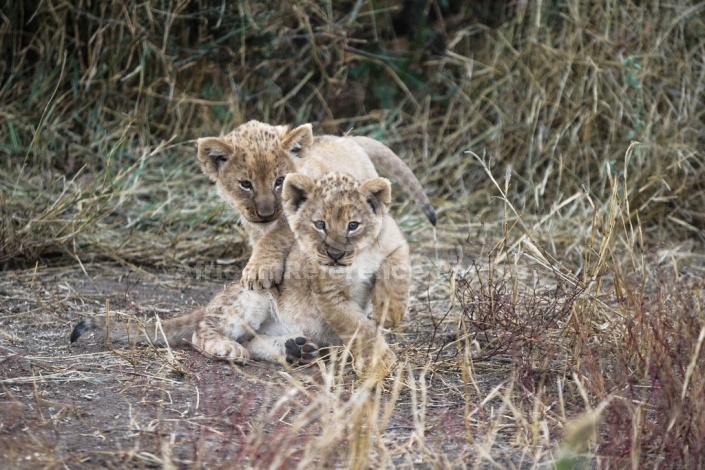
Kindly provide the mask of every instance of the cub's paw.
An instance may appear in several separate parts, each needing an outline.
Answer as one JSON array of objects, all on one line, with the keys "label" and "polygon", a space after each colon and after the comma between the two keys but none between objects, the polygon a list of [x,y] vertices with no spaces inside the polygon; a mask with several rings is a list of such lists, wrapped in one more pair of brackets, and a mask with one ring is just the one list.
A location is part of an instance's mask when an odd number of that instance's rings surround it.
[{"label": "cub's paw", "polygon": [[297,337],[297,338],[288,339],[285,343],[286,361],[290,364],[309,364],[315,361],[319,356],[319,350],[317,345],[308,341],[305,337]]},{"label": "cub's paw", "polygon": [[364,350],[358,350],[354,356],[353,367],[359,375],[372,376],[381,379],[393,371],[397,364],[397,357],[386,342],[380,335],[374,343]]},{"label": "cub's paw", "polygon": [[239,364],[244,364],[250,359],[249,352],[239,344],[233,341],[229,341],[221,340],[211,348],[207,354],[210,355],[213,359],[222,360]]},{"label": "cub's paw", "polygon": [[224,337],[218,337],[202,341],[193,341],[192,345],[203,355],[212,359],[221,360],[242,364],[246,363],[250,359],[249,352],[241,345],[234,341]]},{"label": "cub's paw", "polygon": [[375,289],[372,296],[372,317],[375,322],[385,328],[394,328],[402,321],[405,311],[405,306],[401,305],[385,292]]},{"label": "cub's paw", "polygon": [[284,261],[272,262],[261,262],[251,259],[243,270],[242,274],[241,283],[244,287],[250,290],[261,289],[267,289],[272,287],[281,283],[284,275]]},{"label": "cub's paw", "polygon": [[396,367],[398,360],[397,356],[385,342],[384,347],[380,349],[378,348],[376,352],[376,358],[378,363],[383,369],[386,374],[390,373]]}]

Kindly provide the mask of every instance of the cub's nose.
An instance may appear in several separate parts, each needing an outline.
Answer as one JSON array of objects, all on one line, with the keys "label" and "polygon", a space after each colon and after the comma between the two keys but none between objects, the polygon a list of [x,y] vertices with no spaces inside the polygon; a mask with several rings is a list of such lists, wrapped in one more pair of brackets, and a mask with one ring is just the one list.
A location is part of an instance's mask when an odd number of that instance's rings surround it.
[{"label": "cub's nose", "polygon": [[341,259],[344,255],[346,251],[337,250],[332,248],[328,248],[327,250],[327,254],[332,260],[337,261]]},{"label": "cub's nose", "polygon": [[259,208],[255,210],[256,215],[260,218],[263,219],[267,219],[273,216],[275,212],[274,208],[266,207],[268,208]]}]

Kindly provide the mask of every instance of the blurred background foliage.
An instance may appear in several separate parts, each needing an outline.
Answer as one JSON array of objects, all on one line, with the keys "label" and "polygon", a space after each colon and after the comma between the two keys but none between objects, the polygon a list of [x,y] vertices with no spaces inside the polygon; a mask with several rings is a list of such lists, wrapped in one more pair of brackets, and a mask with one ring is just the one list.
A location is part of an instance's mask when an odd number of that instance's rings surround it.
[{"label": "blurred background foliage", "polygon": [[[492,202],[497,190],[468,149],[486,159],[497,176],[511,170],[508,199],[528,217],[550,213],[589,220],[601,216],[615,187],[632,220],[641,223],[647,240],[702,238],[705,225],[705,118],[705,6],[690,2],[538,1],[367,0],[345,1],[131,1],[1,0],[0,31],[0,266],[21,267],[43,262],[101,259],[161,265],[239,253],[242,238],[229,212],[196,167],[193,138],[224,133],[251,118],[282,125],[312,122],[317,133],[358,133],[381,139],[406,160],[425,185],[441,216],[439,227],[493,219],[501,208]],[[400,197],[402,224],[410,228],[423,223]],[[627,160],[625,151],[633,139],[642,143]],[[581,202],[564,215],[560,210],[565,200]]]}]

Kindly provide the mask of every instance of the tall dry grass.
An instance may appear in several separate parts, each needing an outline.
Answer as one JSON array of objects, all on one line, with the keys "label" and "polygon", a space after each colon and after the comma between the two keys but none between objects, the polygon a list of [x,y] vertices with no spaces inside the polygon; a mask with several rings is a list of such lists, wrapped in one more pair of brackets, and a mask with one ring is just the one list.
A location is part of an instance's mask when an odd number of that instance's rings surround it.
[{"label": "tall dry grass", "polygon": [[[7,265],[30,264],[40,258],[75,258],[79,251],[128,260],[145,260],[140,247],[160,243],[140,234],[155,233],[165,245],[195,246],[205,234],[186,229],[203,223],[223,230],[230,221],[213,203],[194,163],[192,138],[225,132],[248,118],[281,123],[313,122],[319,132],[358,132],[381,138],[399,152],[418,173],[448,221],[491,218],[493,189],[477,161],[465,154],[466,149],[485,154],[498,173],[511,166],[514,176],[508,195],[523,213],[548,214],[563,200],[580,194],[597,207],[609,198],[613,180],[623,180],[632,221],[638,217],[651,239],[700,237],[703,226],[703,77],[702,54],[705,29],[701,7],[684,1],[668,4],[553,2],[506,3],[483,15],[481,3],[444,8],[443,2],[429,4],[432,20],[401,37],[394,34],[401,3],[342,2],[321,7],[315,2],[254,2],[232,5],[186,2],[108,4],[60,1],[7,3],[1,28],[3,124],[0,128],[2,187],[2,262]],[[627,162],[622,157],[631,139],[643,142]],[[507,19],[494,28],[481,23],[496,18]],[[439,37],[444,39],[446,53],[437,52]]]}]

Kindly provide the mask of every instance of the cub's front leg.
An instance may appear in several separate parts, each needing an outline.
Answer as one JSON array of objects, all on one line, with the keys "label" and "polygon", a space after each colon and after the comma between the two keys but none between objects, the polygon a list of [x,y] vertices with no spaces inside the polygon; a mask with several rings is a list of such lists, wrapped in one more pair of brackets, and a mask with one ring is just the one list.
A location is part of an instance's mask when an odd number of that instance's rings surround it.
[{"label": "cub's front leg", "polygon": [[412,275],[408,245],[404,243],[384,259],[376,276],[371,298],[372,304],[372,317],[378,324],[390,329],[400,323],[404,316],[408,306],[410,288],[412,280]]},{"label": "cub's front leg", "polygon": [[346,346],[350,347],[353,358],[353,366],[358,373],[369,372],[376,374],[381,371],[383,376],[392,370],[396,362],[396,356],[389,347],[373,321],[367,318],[360,309],[358,304],[349,298],[336,283],[328,283],[320,277],[314,296],[316,305],[320,313]]},{"label": "cub's front leg", "polygon": [[267,289],[281,283],[285,272],[285,260],[294,242],[294,236],[287,224],[280,220],[272,230],[261,237],[253,247],[252,255],[242,273],[241,284],[248,289]]}]

